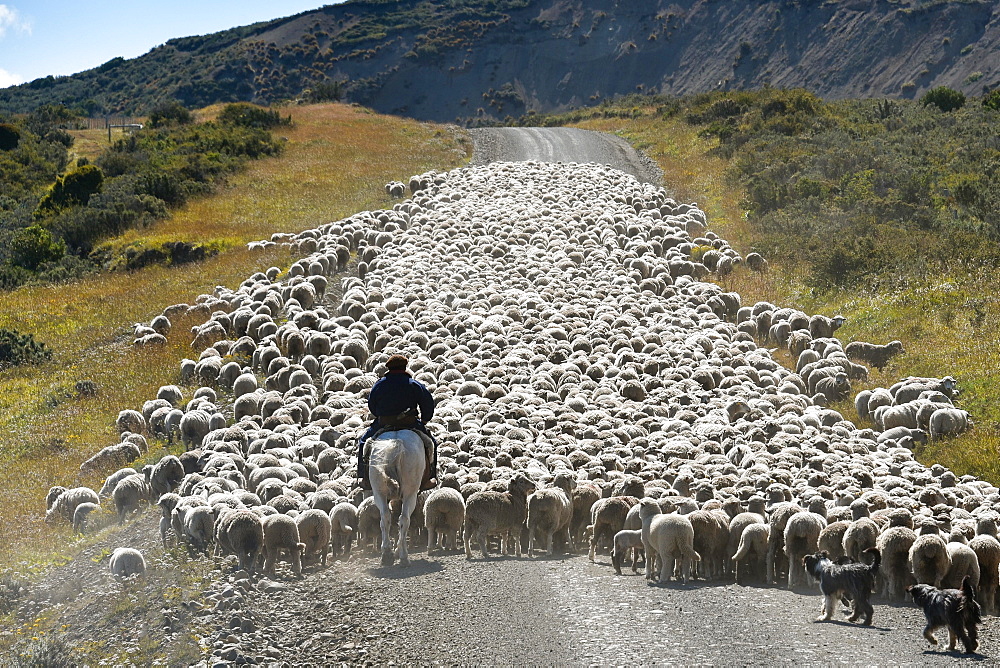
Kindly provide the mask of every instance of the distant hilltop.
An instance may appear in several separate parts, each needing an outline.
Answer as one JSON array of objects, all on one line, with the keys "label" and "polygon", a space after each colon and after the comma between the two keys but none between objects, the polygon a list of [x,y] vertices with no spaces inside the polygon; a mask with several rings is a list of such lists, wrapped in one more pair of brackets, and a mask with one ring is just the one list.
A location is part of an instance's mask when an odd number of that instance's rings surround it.
[{"label": "distant hilltop", "polygon": [[975,96],[1000,85],[1000,3],[983,0],[755,0],[751,3],[716,0],[360,0],[208,35],[174,39],[133,60],[116,58],[94,69],[64,77],[48,77],[0,90],[0,112],[23,113],[44,104],[60,103],[90,115],[113,113],[142,114],[171,99],[193,108],[219,102],[343,99],[389,113],[429,120],[472,124],[490,122],[531,112],[559,112],[630,93],[688,94],[724,89],[801,86],[825,98],[874,97],[913,98],[941,84]]}]

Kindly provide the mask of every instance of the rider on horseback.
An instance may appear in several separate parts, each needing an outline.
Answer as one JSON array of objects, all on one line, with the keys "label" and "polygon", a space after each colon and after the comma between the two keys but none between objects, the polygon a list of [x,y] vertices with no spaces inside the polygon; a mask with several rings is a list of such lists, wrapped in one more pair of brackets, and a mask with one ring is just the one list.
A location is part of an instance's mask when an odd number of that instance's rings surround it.
[{"label": "rider on horseback", "polygon": [[368,406],[375,419],[372,424],[359,440],[358,457],[358,476],[364,489],[370,489],[369,466],[365,450],[365,442],[380,431],[387,429],[409,429],[426,435],[433,443],[433,455],[429,460],[420,489],[425,490],[436,486],[437,444],[424,425],[433,417],[434,400],[429,390],[406,371],[407,357],[394,353],[386,363],[387,372],[372,388],[368,397]]}]

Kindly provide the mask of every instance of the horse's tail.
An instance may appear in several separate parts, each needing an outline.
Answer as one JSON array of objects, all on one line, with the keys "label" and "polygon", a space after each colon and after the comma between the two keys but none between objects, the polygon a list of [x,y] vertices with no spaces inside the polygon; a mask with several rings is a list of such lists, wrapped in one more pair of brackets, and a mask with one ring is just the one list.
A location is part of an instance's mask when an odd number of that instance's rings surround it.
[{"label": "horse's tail", "polygon": [[378,478],[377,482],[375,479],[371,480],[373,487],[378,483],[380,489],[386,490],[386,498],[391,499],[400,495],[399,483],[387,473],[384,463],[373,463],[371,466],[371,472]]}]

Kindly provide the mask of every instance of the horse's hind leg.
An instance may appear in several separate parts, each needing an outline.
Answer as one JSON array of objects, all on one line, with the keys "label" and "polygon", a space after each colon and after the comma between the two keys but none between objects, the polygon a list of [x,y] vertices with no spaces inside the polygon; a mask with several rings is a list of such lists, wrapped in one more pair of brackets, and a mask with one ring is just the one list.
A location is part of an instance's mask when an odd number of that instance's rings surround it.
[{"label": "horse's hind leg", "polygon": [[382,566],[392,566],[394,559],[391,543],[389,536],[389,532],[391,520],[391,514],[387,501],[376,498],[376,504],[379,508],[380,512],[381,540],[381,562]]},{"label": "horse's hind leg", "polygon": [[401,565],[408,565],[409,561],[407,549],[407,539],[410,523],[411,515],[416,506],[417,496],[415,493],[406,497],[402,505],[399,522],[399,536],[398,555]]}]

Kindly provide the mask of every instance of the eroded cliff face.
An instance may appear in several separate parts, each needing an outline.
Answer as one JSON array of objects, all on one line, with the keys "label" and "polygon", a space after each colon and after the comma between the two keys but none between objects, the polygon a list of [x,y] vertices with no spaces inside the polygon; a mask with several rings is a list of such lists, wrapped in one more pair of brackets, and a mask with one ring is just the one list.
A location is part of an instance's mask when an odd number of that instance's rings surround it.
[{"label": "eroded cliff face", "polygon": [[[510,19],[482,37],[475,47],[443,53],[434,58],[403,58],[376,75],[379,84],[368,92],[356,91],[358,101],[384,111],[443,121],[520,115],[528,111],[549,112],[590,105],[616,95],[643,92],[679,95],[723,89],[802,86],[826,98],[886,96],[914,97],[935,86],[946,85],[974,95],[998,82],[1000,39],[1000,3],[940,3],[921,11],[902,9],[899,3],[880,1],[832,2],[725,2],[705,0],[674,2],[617,2],[613,0],[567,0],[537,3],[510,14]],[[346,78],[358,78],[349,63],[341,70]]]}]

